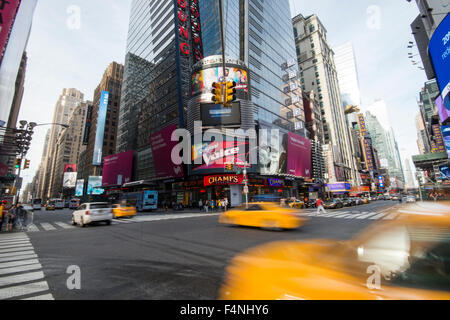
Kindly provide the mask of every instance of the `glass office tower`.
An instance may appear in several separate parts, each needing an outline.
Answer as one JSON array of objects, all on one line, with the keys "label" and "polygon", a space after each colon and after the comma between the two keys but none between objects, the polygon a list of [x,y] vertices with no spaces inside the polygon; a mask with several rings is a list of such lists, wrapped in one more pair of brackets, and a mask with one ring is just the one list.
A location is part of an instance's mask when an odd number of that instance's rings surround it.
[{"label": "glass office tower", "polygon": [[[287,71],[281,66],[294,57],[292,69],[298,70],[294,37],[291,21],[291,14],[288,0],[272,1],[263,2],[255,0],[223,0],[224,25],[226,32],[225,40],[226,44],[226,56],[244,61],[250,70],[251,100],[256,105],[255,120],[274,125],[281,125],[289,130],[295,131],[293,119],[287,119],[283,110],[286,100],[290,98],[283,90],[286,86],[285,78]],[[204,55],[207,56],[221,54],[220,37],[219,9],[217,0],[204,0],[199,2],[203,33]]]}]

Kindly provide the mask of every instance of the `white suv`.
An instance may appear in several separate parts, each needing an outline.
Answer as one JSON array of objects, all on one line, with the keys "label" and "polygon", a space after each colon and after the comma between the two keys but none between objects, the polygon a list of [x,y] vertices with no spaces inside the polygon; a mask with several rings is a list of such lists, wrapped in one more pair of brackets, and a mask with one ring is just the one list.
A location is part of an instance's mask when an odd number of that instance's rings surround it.
[{"label": "white suv", "polygon": [[79,225],[83,227],[88,224],[95,222],[106,222],[108,225],[111,224],[113,217],[112,209],[109,203],[97,203],[87,203],[83,204],[75,210],[72,214],[72,225]]}]

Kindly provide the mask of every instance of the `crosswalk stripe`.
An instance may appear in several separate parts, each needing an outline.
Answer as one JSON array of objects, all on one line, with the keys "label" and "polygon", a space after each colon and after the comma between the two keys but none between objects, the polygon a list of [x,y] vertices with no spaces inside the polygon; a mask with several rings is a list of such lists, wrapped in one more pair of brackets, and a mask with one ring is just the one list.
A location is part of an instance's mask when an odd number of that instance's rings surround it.
[{"label": "crosswalk stripe", "polygon": [[8,243],[24,241],[29,241],[29,238],[28,237],[18,238],[11,239],[7,238],[6,239],[0,236],[0,242],[3,243]]},{"label": "crosswalk stripe", "polygon": [[17,247],[21,246],[25,246],[31,243],[28,239],[27,241],[15,242],[10,242],[6,243],[0,242],[0,249],[3,248]]},{"label": "crosswalk stripe", "polygon": [[34,254],[34,250],[30,250],[26,251],[16,252],[2,253],[0,254],[0,258],[10,257],[21,256],[21,255]]},{"label": "crosswalk stripe", "polygon": [[64,229],[71,229],[76,228],[76,227],[70,224],[61,222],[55,222],[55,224],[63,228]]},{"label": "crosswalk stripe", "polygon": [[375,216],[368,218],[372,220],[380,219],[386,215],[388,213],[383,212]]},{"label": "crosswalk stripe", "polygon": [[39,263],[35,263],[37,264],[33,264],[21,266],[17,266],[9,268],[0,269],[0,276],[22,272],[35,270],[42,269],[42,265]]},{"label": "crosswalk stripe", "polygon": [[384,220],[392,220],[396,218],[399,214],[399,212],[396,212],[392,213],[389,215],[385,217],[384,216]]},{"label": "crosswalk stripe", "polygon": [[47,295],[42,295],[28,298],[24,299],[20,299],[23,300],[55,300],[52,294],[45,294]]},{"label": "crosswalk stripe", "polygon": [[351,214],[342,214],[335,217],[336,218],[346,218],[351,216],[354,214],[349,213]]},{"label": "crosswalk stripe", "polygon": [[57,229],[52,225],[49,223],[42,223],[40,224],[42,228],[46,231],[53,231]]},{"label": "crosswalk stripe", "polygon": [[13,285],[18,283],[22,283],[30,281],[39,280],[43,278],[44,278],[44,274],[41,270],[37,272],[33,272],[14,276],[2,277],[0,277],[0,287],[5,286]]},{"label": "crosswalk stripe", "polygon": [[0,263],[0,271],[1,272],[3,268],[8,268],[18,266],[34,264],[38,263],[40,262],[36,259],[27,259],[29,260],[25,260],[10,262]]},{"label": "crosswalk stripe", "polygon": [[20,261],[28,259],[37,258],[37,255],[33,253],[34,254],[27,254],[18,256],[8,257],[0,257],[0,263],[3,262],[8,262],[17,261],[21,260]]},{"label": "crosswalk stripe", "polygon": [[352,216],[347,217],[347,219],[354,219],[361,216],[365,215],[369,212],[362,212],[364,213],[354,214],[350,215]]},{"label": "crosswalk stripe", "polygon": [[29,225],[28,228],[28,232],[37,232],[41,231],[37,228],[37,226],[33,224],[31,225]]},{"label": "crosswalk stripe", "polygon": [[31,244],[28,245],[24,247],[8,248],[6,248],[0,249],[0,254],[4,253],[13,252],[20,252],[24,250],[32,250],[33,248]]},{"label": "crosswalk stripe", "polygon": [[367,213],[366,215],[358,217],[357,219],[367,219],[367,218],[377,214],[379,214],[379,212],[370,212],[372,213]]},{"label": "crosswalk stripe", "polygon": [[0,289],[0,299],[6,299],[23,296],[36,293],[41,292],[49,291],[49,287],[46,281],[42,281],[40,282],[30,283],[28,284],[11,287],[5,288]]}]

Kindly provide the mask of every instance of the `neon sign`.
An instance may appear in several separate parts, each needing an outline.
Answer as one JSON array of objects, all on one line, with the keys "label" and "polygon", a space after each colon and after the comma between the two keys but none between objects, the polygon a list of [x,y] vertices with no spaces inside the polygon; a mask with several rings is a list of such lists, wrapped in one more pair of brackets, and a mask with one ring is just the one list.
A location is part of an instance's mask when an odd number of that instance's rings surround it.
[{"label": "neon sign", "polygon": [[180,52],[185,56],[192,56],[193,60],[193,64],[203,59],[203,47],[201,33],[201,28],[199,8],[199,0],[177,0],[179,29],[180,47]]}]

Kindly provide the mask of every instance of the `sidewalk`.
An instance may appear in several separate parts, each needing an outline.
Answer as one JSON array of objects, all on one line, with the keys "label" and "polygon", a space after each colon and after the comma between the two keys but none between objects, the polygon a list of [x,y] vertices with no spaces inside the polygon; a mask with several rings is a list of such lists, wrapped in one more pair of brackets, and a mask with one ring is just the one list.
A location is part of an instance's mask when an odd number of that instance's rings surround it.
[{"label": "sidewalk", "polygon": [[187,208],[183,210],[177,210],[169,209],[166,211],[162,209],[151,211],[146,212],[140,211],[138,211],[136,215],[141,216],[162,215],[186,214],[200,214],[202,213],[206,215],[211,214],[216,214],[224,212],[222,211],[207,211],[209,212],[202,211],[197,208]]}]

